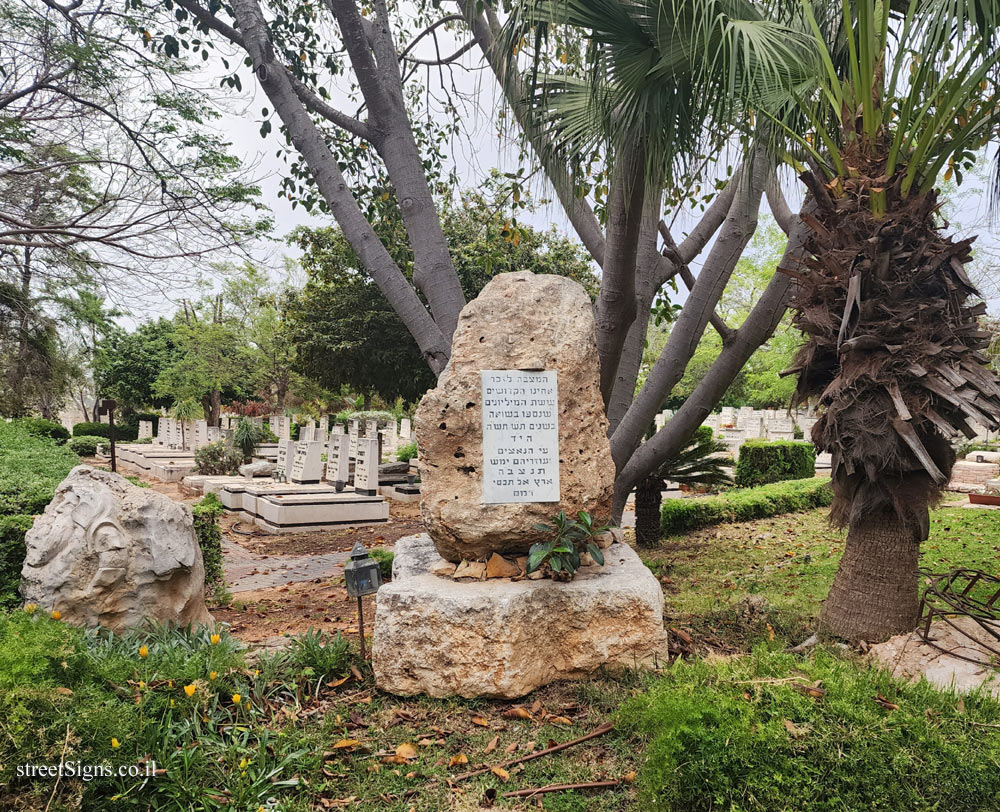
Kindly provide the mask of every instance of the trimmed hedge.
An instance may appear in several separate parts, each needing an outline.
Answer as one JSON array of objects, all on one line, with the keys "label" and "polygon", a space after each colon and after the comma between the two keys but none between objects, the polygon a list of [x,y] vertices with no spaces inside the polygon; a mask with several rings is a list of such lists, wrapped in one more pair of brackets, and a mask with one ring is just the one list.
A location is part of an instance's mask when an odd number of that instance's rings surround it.
[{"label": "trimmed hedge", "polygon": [[26,551],[24,538],[27,531],[31,528],[33,521],[32,516],[22,515],[0,516],[0,610],[13,608],[19,605],[21,600],[18,590]]},{"label": "trimmed hedge", "polygon": [[752,487],[776,482],[814,477],[815,467],[815,448],[811,443],[792,441],[776,441],[750,440],[740,446],[738,459],[735,469],[735,484],[739,487]]},{"label": "trimmed hedge", "polygon": [[53,440],[32,434],[17,421],[9,423],[0,420],[0,516],[21,514],[30,515],[41,513],[52,498],[56,488],[74,466],[79,464],[79,457],[66,446],[56,445]]},{"label": "trimmed hedge", "polygon": [[91,457],[96,456],[98,445],[106,445],[110,442],[107,438],[100,436],[85,435],[81,436],[75,436],[70,439],[67,444],[70,449],[75,453],[83,457]]},{"label": "trimmed hedge", "polygon": [[[110,427],[108,424],[99,422],[83,422],[73,425],[73,436],[95,436],[110,439]],[[138,436],[138,432],[137,428],[116,424],[116,442],[127,442],[136,440]]]},{"label": "trimmed hedge", "polygon": [[206,588],[211,589],[224,581],[221,542],[221,530],[217,521],[225,509],[215,493],[209,493],[192,507],[195,533],[202,551],[204,566]]},{"label": "trimmed hedge", "polygon": [[661,529],[664,534],[672,534],[709,526],[720,523],[749,521],[786,513],[797,512],[830,505],[832,501],[832,492],[829,478],[811,478],[769,484],[755,488],[731,490],[717,496],[664,500],[661,509]]},{"label": "trimmed hedge", "polygon": [[17,422],[33,435],[51,438],[60,444],[65,443],[70,437],[70,432],[63,426],[57,422],[42,418],[23,418]]}]

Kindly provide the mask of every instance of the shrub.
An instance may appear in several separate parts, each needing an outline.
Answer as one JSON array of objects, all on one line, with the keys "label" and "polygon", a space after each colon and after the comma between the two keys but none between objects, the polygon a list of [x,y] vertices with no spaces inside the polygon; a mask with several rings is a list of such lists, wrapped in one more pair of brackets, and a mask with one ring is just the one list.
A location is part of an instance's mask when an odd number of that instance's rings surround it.
[{"label": "shrub", "polygon": [[368,552],[372,558],[378,563],[383,580],[387,581],[391,579],[394,554],[392,551],[380,548],[374,548]]},{"label": "shrub", "polygon": [[815,471],[815,450],[811,443],[792,441],[776,441],[750,440],[741,445],[735,471],[735,484],[740,487],[752,487],[780,481],[801,479],[812,477]]},{"label": "shrub", "polygon": [[380,430],[390,423],[395,421],[396,417],[393,413],[382,410],[368,410],[366,411],[356,411],[348,414],[347,419],[351,419],[358,420],[362,427],[367,420],[376,420]]},{"label": "shrub", "polygon": [[225,509],[215,493],[211,493],[206,495],[192,507],[195,533],[202,551],[205,573],[205,583],[210,593],[216,585],[224,581],[221,543],[222,533],[217,521]]},{"label": "shrub", "polygon": [[[977,812],[997,808],[1000,786],[1000,729],[996,729],[1000,703],[985,692],[958,699],[953,693],[935,690],[927,682],[907,683],[820,649],[809,659],[760,648],[749,656],[729,659],[678,661],[644,693],[629,701],[621,711],[621,723],[645,744],[639,781],[640,808],[651,812],[719,810],[809,810],[815,812],[865,810]],[[821,697],[810,696],[810,686],[821,686]]]},{"label": "shrub", "polygon": [[67,446],[57,446],[53,440],[32,434],[17,422],[7,423],[0,420],[0,516],[20,514],[32,515],[42,512],[52,497],[57,486],[80,460]]},{"label": "shrub", "polygon": [[18,421],[20,425],[32,434],[37,436],[48,437],[60,444],[64,443],[70,438],[70,433],[65,427],[58,423],[53,421],[41,418],[25,418]]},{"label": "shrub", "polygon": [[415,442],[411,442],[398,448],[396,454],[397,460],[403,462],[408,462],[417,456],[417,446]]},{"label": "shrub", "polygon": [[198,474],[209,475],[230,475],[238,473],[239,466],[244,464],[244,459],[241,451],[233,448],[224,441],[220,441],[203,446],[196,451],[194,458],[195,469]]},{"label": "shrub", "polygon": [[98,446],[102,445],[107,446],[109,441],[106,437],[89,435],[71,437],[66,445],[75,453],[83,457],[91,457],[96,455]]},{"label": "shrub", "polygon": [[346,670],[349,662],[349,643],[339,632],[332,634],[310,628],[303,634],[292,638],[289,650],[289,662],[305,676],[309,678],[324,678],[329,676],[338,675]]},{"label": "shrub", "polygon": [[[110,428],[109,424],[98,422],[81,422],[73,426],[73,436],[97,436],[105,438],[110,438]],[[137,440],[138,431],[135,427],[124,426],[116,424],[116,442],[129,442]]]},{"label": "shrub", "polygon": [[31,527],[33,522],[32,517],[23,515],[0,516],[0,610],[13,607],[20,603],[20,596],[18,590],[25,554],[25,534]]},{"label": "shrub", "polygon": [[829,505],[832,501],[832,491],[827,478],[811,478],[775,483],[750,489],[735,489],[716,496],[665,500],[661,507],[661,529],[664,534],[677,533],[721,523],[748,521],[786,513],[797,512]]}]

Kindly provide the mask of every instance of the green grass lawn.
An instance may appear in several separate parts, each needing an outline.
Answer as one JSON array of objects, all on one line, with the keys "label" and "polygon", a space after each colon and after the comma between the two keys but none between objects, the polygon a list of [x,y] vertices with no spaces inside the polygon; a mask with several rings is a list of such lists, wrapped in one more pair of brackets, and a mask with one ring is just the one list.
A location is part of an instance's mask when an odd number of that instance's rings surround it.
[{"label": "green grass lawn", "polygon": [[[713,636],[733,648],[743,649],[768,632],[767,622],[776,634],[791,640],[803,634],[816,616],[832,582],[844,545],[845,531],[829,526],[827,508],[812,511],[737,524],[726,524],[665,538],[661,549],[641,552],[644,560],[660,578],[665,594],[665,612],[670,624],[688,627],[711,643]],[[922,546],[921,568],[941,573],[962,565],[1000,575],[1000,511],[946,507],[931,511],[930,537]],[[748,596],[761,596],[749,603]]]}]

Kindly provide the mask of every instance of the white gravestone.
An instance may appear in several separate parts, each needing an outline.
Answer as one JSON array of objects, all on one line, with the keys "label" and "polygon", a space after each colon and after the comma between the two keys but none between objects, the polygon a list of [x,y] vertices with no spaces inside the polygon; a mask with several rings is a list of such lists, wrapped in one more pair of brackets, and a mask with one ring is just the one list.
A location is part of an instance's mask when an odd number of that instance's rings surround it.
[{"label": "white gravestone", "polygon": [[358,439],[357,450],[357,457],[354,476],[354,488],[356,492],[362,495],[370,496],[378,494],[378,441],[376,437],[364,437]]},{"label": "white gravestone", "polygon": [[318,442],[304,442],[299,441],[296,446],[289,479],[293,482],[299,484],[318,484],[321,478],[323,467],[321,458],[322,452],[322,444]]},{"label": "white gravestone", "polygon": [[378,420],[367,420],[365,423],[365,437],[378,437]]},{"label": "white gravestone", "polygon": [[331,425],[330,432],[331,435],[345,435],[345,430],[343,424],[336,422]]},{"label": "white gravestone", "polygon": [[483,435],[483,504],[560,502],[557,371],[530,372],[514,370],[481,370]]},{"label": "white gravestone", "polygon": [[196,450],[208,444],[208,425],[206,420],[196,420],[194,426],[194,447]]},{"label": "white gravestone", "polygon": [[352,460],[357,458],[359,423],[358,421],[353,419],[349,421],[349,455]]},{"label": "white gravestone", "polygon": [[314,440],[314,429],[310,420],[310,422],[300,425],[298,442],[310,442]]},{"label": "white gravestone", "polygon": [[400,422],[400,439],[402,443],[409,444],[412,440],[412,427],[410,418],[402,418]]},{"label": "white gravestone", "polygon": [[347,437],[341,433],[335,433],[330,436],[326,467],[326,481],[331,482],[342,482],[346,484],[349,478],[349,450]]},{"label": "white gravestone", "polygon": [[140,420],[138,424],[138,439],[152,438],[152,421]]},{"label": "white gravestone", "polygon": [[295,453],[296,443],[290,440],[279,440],[277,452],[276,468],[282,475],[287,476],[290,466],[291,461],[294,457]]}]

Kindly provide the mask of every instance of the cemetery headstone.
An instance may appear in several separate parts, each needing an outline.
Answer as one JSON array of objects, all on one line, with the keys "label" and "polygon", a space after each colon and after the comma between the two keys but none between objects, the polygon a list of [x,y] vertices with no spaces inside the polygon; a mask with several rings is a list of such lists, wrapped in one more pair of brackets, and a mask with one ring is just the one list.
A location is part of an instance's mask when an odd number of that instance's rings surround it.
[{"label": "cemetery headstone", "polygon": [[346,484],[349,479],[350,473],[348,452],[349,448],[347,436],[335,433],[330,436],[327,456],[326,471],[326,481],[333,483],[339,482]]},{"label": "cemetery headstone", "polygon": [[300,442],[296,446],[289,479],[293,482],[299,484],[319,484],[323,468],[322,458],[322,444],[318,442]]},{"label": "cemetery headstone", "polygon": [[354,489],[356,493],[367,496],[378,495],[378,478],[379,454],[377,437],[364,437],[358,439],[357,454],[354,476]]}]

